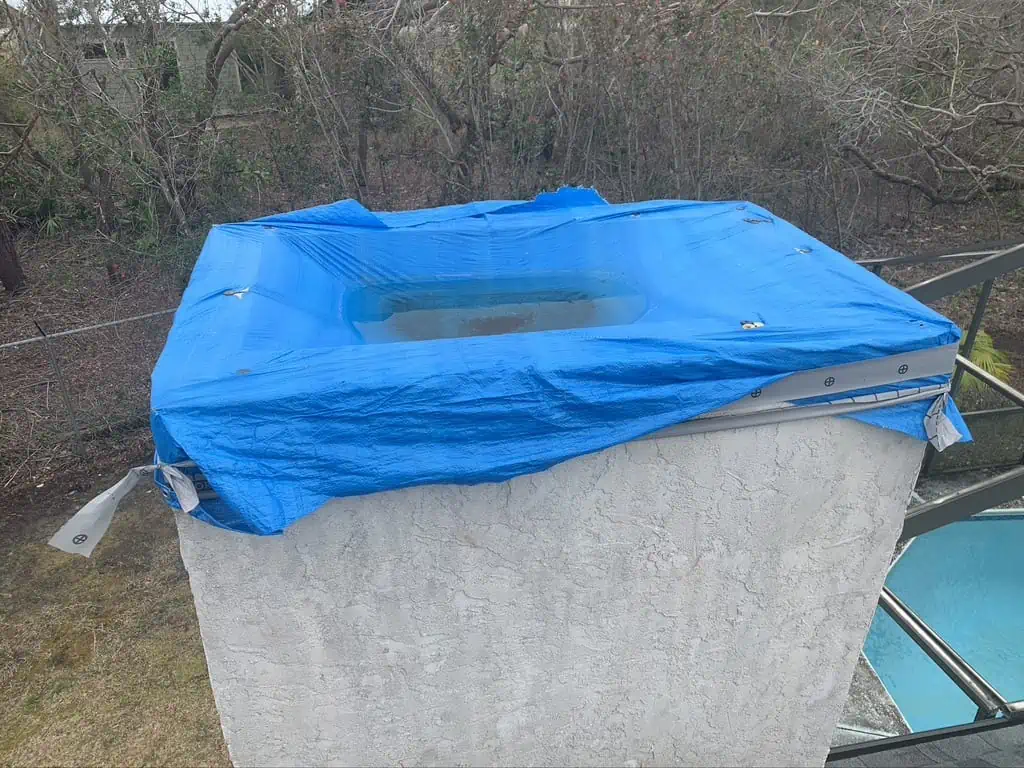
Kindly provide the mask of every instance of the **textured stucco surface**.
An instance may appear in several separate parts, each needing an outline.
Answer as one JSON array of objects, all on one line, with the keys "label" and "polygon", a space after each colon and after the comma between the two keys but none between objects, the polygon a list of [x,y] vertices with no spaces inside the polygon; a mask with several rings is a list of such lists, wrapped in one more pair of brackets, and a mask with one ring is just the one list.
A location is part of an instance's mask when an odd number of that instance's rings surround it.
[{"label": "textured stucco surface", "polygon": [[217,704],[232,758],[238,765],[414,764],[477,765],[821,765],[829,747],[923,453],[922,443],[850,420],[827,418],[631,443],[497,485],[427,487],[333,502],[274,539],[229,533],[179,515],[182,555],[189,572]]}]

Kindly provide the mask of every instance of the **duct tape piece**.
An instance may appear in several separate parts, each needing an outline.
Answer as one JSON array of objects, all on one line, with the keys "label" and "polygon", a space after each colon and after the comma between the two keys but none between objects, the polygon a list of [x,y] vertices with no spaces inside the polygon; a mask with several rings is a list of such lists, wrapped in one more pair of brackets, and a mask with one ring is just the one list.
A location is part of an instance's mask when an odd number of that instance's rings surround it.
[{"label": "duct tape piece", "polygon": [[962,436],[946,414],[946,410],[949,404],[949,394],[947,393],[936,399],[927,412],[925,418],[925,430],[929,441],[936,450],[940,452],[961,440]]},{"label": "duct tape piece", "polygon": [[117,483],[92,499],[58,530],[49,541],[49,545],[68,553],[89,557],[108,529],[121,501],[137,484],[143,476],[151,474],[157,469],[161,469],[178,498],[182,511],[190,512],[198,506],[199,501],[197,492],[191,480],[173,465],[148,465],[133,468]]}]

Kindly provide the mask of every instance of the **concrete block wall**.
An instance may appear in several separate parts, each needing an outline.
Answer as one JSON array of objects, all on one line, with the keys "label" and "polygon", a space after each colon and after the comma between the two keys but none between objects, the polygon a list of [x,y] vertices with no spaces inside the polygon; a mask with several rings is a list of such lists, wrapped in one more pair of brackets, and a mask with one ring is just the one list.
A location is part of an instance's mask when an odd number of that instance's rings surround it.
[{"label": "concrete block wall", "polygon": [[[113,25],[101,31],[90,25],[65,27],[61,32],[82,49],[79,70],[83,75],[85,86],[94,92],[102,90],[123,113],[135,114],[140,107],[138,62],[147,42],[148,30],[139,26],[127,25]],[[157,28],[156,38],[159,44],[170,46],[175,51],[180,77],[187,88],[200,88],[204,85],[206,57],[215,35],[215,27],[201,24],[162,24]],[[216,107],[218,113],[231,112],[241,91],[240,71],[237,56],[232,53],[222,71]],[[106,58],[91,58],[85,55],[85,49],[102,46],[106,53]]]}]

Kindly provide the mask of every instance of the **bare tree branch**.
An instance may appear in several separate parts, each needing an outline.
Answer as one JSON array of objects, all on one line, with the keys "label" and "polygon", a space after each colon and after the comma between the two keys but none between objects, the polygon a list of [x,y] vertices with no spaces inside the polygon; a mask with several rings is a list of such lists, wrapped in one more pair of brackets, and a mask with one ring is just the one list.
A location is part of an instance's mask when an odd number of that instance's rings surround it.
[{"label": "bare tree branch", "polygon": [[548,10],[553,10],[563,12],[584,12],[592,10],[606,10],[615,8],[626,7],[626,2],[592,3],[583,3],[561,4],[546,2],[542,0],[538,0],[535,6]]},{"label": "bare tree branch", "polygon": [[814,6],[810,8],[801,9],[798,2],[796,7],[786,10],[784,10],[782,5],[772,10],[755,10],[748,13],[745,18],[790,18],[798,15],[818,12],[824,6]]},{"label": "bare tree branch", "polygon": [[234,10],[220,28],[209,48],[206,59],[205,68],[207,98],[212,101],[219,88],[219,77],[224,66],[237,44],[237,32],[246,25],[254,21],[263,13],[272,9],[274,0],[243,0]]},{"label": "bare tree branch", "polygon": [[[28,123],[20,127],[18,143],[12,149],[4,151],[0,151],[0,155],[7,158],[4,163],[0,166],[0,172],[5,171],[17,158],[28,145],[29,136],[32,130],[39,118],[39,114],[35,113]],[[3,124],[9,126],[12,124]]]},{"label": "bare tree branch", "polygon": [[[851,154],[875,175],[888,182],[915,189],[934,204],[965,204],[974,201],[982,194],[1018,191],[1024,189],[1024,176],[994,169],[984,174],[979,184],[968,191],[958,194],[944,194],[922,179],[896,173],[887,169],[867,156],[860,148],[850,144],[840,146],[840,151]],[[941,170],[968,173],[971,169],[946,166],[939,166]]]}]

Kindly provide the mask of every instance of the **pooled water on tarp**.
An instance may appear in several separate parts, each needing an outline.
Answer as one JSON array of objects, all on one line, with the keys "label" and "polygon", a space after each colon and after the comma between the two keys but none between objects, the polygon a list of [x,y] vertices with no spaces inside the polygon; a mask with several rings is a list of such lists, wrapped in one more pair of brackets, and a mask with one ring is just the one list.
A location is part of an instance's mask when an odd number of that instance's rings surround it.
[{"label": "pooled water on tarp", "polygon": [[451,280],[364,287],[346,296],[344,314],[365,343],[374,344],[407,341],[417,341],[627,325],[640,318],[647,307],[645,297],[627,285],[607,277],[582,275],[578,276],[552,276],[530,279],[477,281],[471,280]]}]

